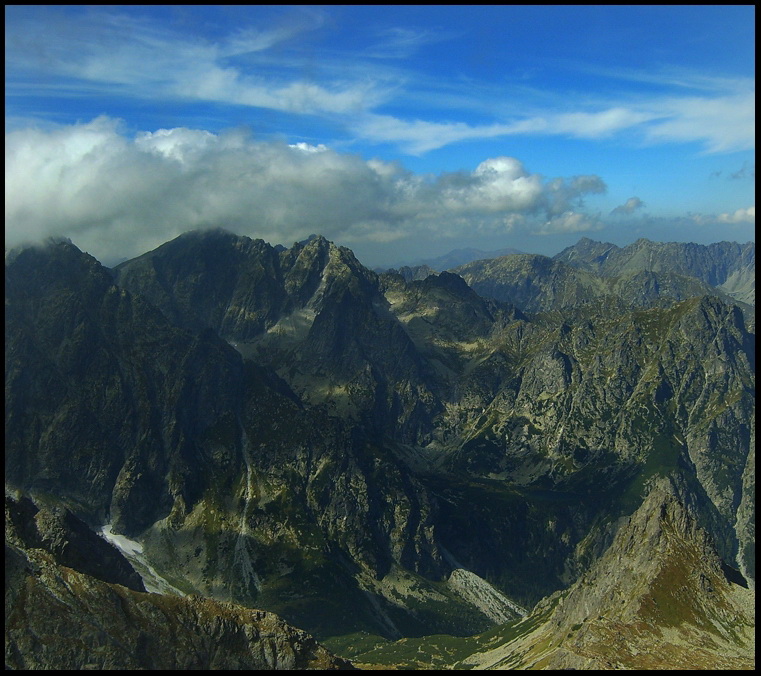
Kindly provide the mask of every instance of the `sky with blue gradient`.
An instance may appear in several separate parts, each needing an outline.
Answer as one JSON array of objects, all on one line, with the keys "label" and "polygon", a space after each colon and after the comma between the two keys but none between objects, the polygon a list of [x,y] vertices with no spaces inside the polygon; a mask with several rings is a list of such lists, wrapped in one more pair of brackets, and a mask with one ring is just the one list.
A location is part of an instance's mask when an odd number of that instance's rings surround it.
[{"label": "sky with blue gradient", "polygon": [[165,6],[6,6],[6,247],[52,235],[65,236],[107,263],[142,253],[187,230],[216,226],[286,246],[315,232],[350,248],[369,266],[396,265],[467,246],[487,250],[508,247],[551,255],[583,237],[625,245],[640,237],[663,241],[747,241],[755,238],[755,8],[751,6]]}]

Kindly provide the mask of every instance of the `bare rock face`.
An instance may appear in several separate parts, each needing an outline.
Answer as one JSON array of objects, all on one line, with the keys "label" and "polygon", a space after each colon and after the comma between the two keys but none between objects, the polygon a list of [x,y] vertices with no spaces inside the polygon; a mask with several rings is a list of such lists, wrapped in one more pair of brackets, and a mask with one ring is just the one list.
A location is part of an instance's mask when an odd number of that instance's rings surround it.
[{"label": "bare rock face", "polygon": [[707,533],[701,529],[685,503],[684,488],[670,478],[656,480],[641,507],[621,525],[610,547],[590,569],[566,591],[556,593],[539,604],[530,615],[512,629],[517,638],[465,660],[462,664],[479,668],[588,669],[752,669],[754,662],[754,594],[743,577],[720,560]]},{"label": "bare rock face", "polygon": [[612,277],[642,272],[668,273],[699,280],[728,294],[737,300],[751,305],[755,304],[755,243],[720,242],[707,245],[674,242],[666,243],[653,242],[643,238],[623,248],[607,243],[596,242],[584,237],[577,244],[567,248],[553,258],[557,261],[607,277]]},{"label": "bare rock face", "polygon": [[[6,258],[6,486],[56,502],[96,529],[104,524],[138,542],[156,572],[180,591],[269,610],[321,637],[365,632],[391,637],[480,631],[509,616],[510,603],[527,607],[587,576],[659,477],[674,476],[681,504],[712,540],[720,558],[750,581],[754,575],[754,337],[736,305],[703,293],[707,282],[663,277],[670,271],[625,269],[615,279],[537,256],[512,256],[514,277],[490,280],[548,312],[527,314],[511,304],[479,296],[461,277],[448,272],[407,283],[401,275],[378,275],[364,268],[349,250],[316,236],[287,249],[223,232],[189,233],[111,271],[67,241],[26,249]],[[66,512],[25,516],[34,547],[42,547],[56,563],[98,577],[65,555]],[[636,614],[639,590],[629,577],[621,606]],[[668,540],[660,528],[637,532],[656,548]],[[659,575],[649,559],[635,560],[645,578]],[[677,303],[668,300],[678,292],[702,294]],[[698,587],[718,589],[708,571]],[[608,251],[592,246],[589,253],[602,261]],[[602,605],[582,595],[589,613]],[[570,627],[585,623],[568,610]]]},{"label": "bare rock face", "polygon": [[133,590],[144,592],[145,588],[140,577],[119,551],[93,532],[79,519],[67,509],[59,507],[39,508],[26,496],[17,500],[6,494],[5,503],[6,541],[22,548],[37,548],[46,551],[57,564],[74,568],[105,582],[120,584]]},{"label": "bare rock face", "polygon": [[513,303],[522,311],[537,312],[556,310],[602,301],[621,309],[662,305],[667,298],[669,303],[701,295],[715,295],[731,301],[730,295],[716,283],[716,276],[707,276],[712,282],[694,276],[681,265],[670,271],[666,261],[652,268],[643,263],[619,268],[603,267],[594,264],[596,249],[588,254],[574,256],[569,252],[551,258],[543,256],[525,254],[474,262],[455,268],[454,272],[460,275],[480,294],[486,297]]},{"label": "bare rock face", "polygon": [[275,369],[308,404],[326,404],[333,414],[357,420],[383,434],[394,428],[409,442],[431,430],[427,416],[418,415],[418,409],[432,410],[432,399],[411,340],[387,311],[376,274],[362,266],[349,249],[339,247],[317,235],[281,251],[266,243],[222,231],[189,233],[114,269],[117,285],[150,301],[175,324],[190,330],[211,329],[246,356]]},{"label": "bare rock face", "polygon": [[116,584],[107,583],[55,562],[50,554],[40,549],[25,549],[6,544],[5,669],[101,670],[106,669],[252,669],[275,670],[310,669],[352,669],[350,663],[329,653],[308,634],[289,625],[274,614],[198,597],[180,597],[141,593]]}]

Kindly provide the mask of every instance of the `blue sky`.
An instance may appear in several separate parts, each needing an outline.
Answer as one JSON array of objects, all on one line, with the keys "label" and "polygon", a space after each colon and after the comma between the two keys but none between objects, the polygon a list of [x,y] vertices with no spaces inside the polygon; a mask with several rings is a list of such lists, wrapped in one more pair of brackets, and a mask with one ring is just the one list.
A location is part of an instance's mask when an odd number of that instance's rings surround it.
[{"label": "blue sky", "polygon": [[394,264],[437,255],[457,247],[514,248],[551,255],[583,236],[624,245],[638,238],[702,242],[755,239],[755,9],[750,6],[513,7],[189,6],[6,6],[6,239],[9,245],[49,235],[64,235],[105,261],[137,255],[188,229],[215,226],[286,245],[315,231],[351,248],[369,265]]}]

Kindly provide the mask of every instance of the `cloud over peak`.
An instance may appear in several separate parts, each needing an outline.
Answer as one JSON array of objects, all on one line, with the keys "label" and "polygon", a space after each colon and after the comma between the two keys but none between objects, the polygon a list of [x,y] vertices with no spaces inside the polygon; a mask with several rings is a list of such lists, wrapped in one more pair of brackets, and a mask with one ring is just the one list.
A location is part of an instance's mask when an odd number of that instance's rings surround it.
[{"label": "cloud over peak", "polygon": [[595,222],[573,211],[586,195],[605,191],[604,182],[594,175],[547,180],[529,170],[516,158],[501,156],[484,160],[473,171],[445,172],[435,176],[414,174],[399,164],[338,152],[324,145],[259,141],[241,129],[218,134],[184,127],[140,132],[131,139],[123,135],[119,121],[101,116],[91,122],[48,130],[19,130],[6,135],[6,236],[9,246],[53,235],[66,235],[101,258],[137,255],[187,230],[206,227],[222,227],[275,242],[289,242],[317,231],[341,242],[388,242],[403,238],[459,236],[471,230],[489,232],[562,230],[574,232],[596,227]]}]

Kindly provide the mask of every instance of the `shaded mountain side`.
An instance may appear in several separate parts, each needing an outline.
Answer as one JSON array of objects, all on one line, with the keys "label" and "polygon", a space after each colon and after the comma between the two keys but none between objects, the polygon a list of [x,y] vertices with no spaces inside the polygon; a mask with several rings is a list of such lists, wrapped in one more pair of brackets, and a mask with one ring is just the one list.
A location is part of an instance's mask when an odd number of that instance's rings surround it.
[{"label": "shaded mountain side", "polygon": [[653,309],[619,317],[568,325],[516,322],[505,327],[493,351],[459,382],[459,403],[447,406],[449,420],[467,430],[446,461],[454,472],[598,498],[598,514],[626,514],[636,508],[644,481],[651,475],[678,468],[696,481],[694,488],[701,496],[701,520],[719,543],[721,554],[754,578],[752,530],[755,476],[754,392],[755,346],[738,309],[708,297],[683,302],[669,309]]},{"label": "shaded mountain side", "polygon": [[6,269],[6,482],[14,487],[40,494],[51,493],[91,523],[101,524],[110,518],[118,532],[137,533],[169,512],[176,501],[192,505],[203,491],[206,480],[241,452],[238,441],[222,453],[203,440],[204,429],[235,418],[242,405],[244,386],[242,362],[236,351],[209,331],[195,335],[171,325],[161,313],[142,299],[114,286],[108,271],[68,242],[56,242],[44,248],[27,248]]},{"label": "shaded mountain side", "polygon": [[720,242],[708,245],[675,242],[663,243],[640,239],[622,249],[612,244],[596,242],[584,237],[577,244],[567,248],[555,256],[554,260],[607,277],[615,277],[630,273],[646,271],[658,273],[667,272],[696,278],[709,285],[718,288],[739,301],[754,305],[755,301],[755,243]]},{"label": "shaded mountain side", "polygon": [[212,328],[229,342],[245,342],[272,328],[280,318],[299,310],[307,310],[315,316],[324,308],[348,294],[357,299],[372,298],[378,277],[361,265],[349,249],[337,247],[320,236],[314,236],[287,249],[273,247],[263,241],[235,235],[223,230],[207,230],[187,233],[135,259],[120,264],[112,271],[117,285],[141,295],[162,311],[173,323],[194,330]]},{"label": "shaded mountain side", "polygon": [[389,637],[473,633],[491,626],[504,609],[474,604],[472,589],[496,591],[475,594],[528,606],[578,580],[610,545],[619,520],[636,512],[653,477],[677,473],[692,497],[694,516],[711,535],[722,558],[752,579],[754,542],[754,338],[736,307],[709,295],[653,308],[625,308],[602,299],[535,315],[478,295],[458,276],[447,272],[410,283],[395,275],[378,276],[362,268],[351,253],[317,236],[286,250],[220,233],[191,233],[120,267],[115,276],[66,241],[23,251],[6,261],[6,478],[15,487],[61,501],[93,527],[105,525],[139,540],[158,573],[180,590],[275,611],[321,637],[364,631]]},{"label": "shaded mountain side", "polygon": [[311,669],[353,669],[349,662],[330,653],[305,632],[290,626],[274,614],[198,597],[177,597],[143,593],[115,584],[105,582],[58,563],[44,550],[6,543],[5,642],[5,669],[52,669],[59,670],[102,669],[251,669],[274,670]]},{"label": "shaded mountain side", "polygon": [[541,312],[574,307],[589,303],[604,301],[624,312],[632,308],[660,305],[704,295],[717,295],[731,302],[729,296],[706,282],[668,269],[649,270],[645,269],[624,269],[615,275],[606,275],[583,266],[573,266],[557,257],[553,259],[543,256],[525,254],[474,262],[454,269],[476,292],[485,297],[511,303],[524,312]]},{"label": "shaded mountain side", "polygon": [[423,280],[432,275],[437,274],[437,271],[427,265],[420,265],[418,266],[402,266],[398,269],[393,268],[384,270],[375,270],[380,274],[400,275],[406,282]]},{"label": "shaded mountain side", "polygon": [[[694,298],[672,306],[624,312],[603,302],[532,316],[475,296],[456,275],[446,273],[406,285],[398,276],[384,275],[384,289],[391,308],[421,353],[436,370],[443,410],[435,419],[435,435],[428,449],[436,449],[438,466],[449,469],[455,477],[504,482],[506,499],[514,489],[554,490],[559,504],[570,498],[579,508],[575,525],[557,511],[546,516],[558,529],[555,543],[542,544],[541,551],[554,553],[563,564],[553,573],[568,582],[605,540],[605,521],[636,509],[644,481],[652,475],[680,467],[703,497],[701,519],[719,543],[721,553],[753,578],[754,410],[755,343],[739,310],[713,297]],[[493,580],[503,546],[492,538],[499,530],[495,523],[468,539],[469,528],[462,528],[457,542],[447,544],[479,574]],[[593,513],[604,519],[591,541],[586,536]],[[536,536],[552,540],[546,524],[531,529]],[[478,523],[491,522],[488,509]],[[520,529],[507,531],[520,540]],[[581,547],[571,559],[567,553]]]},{"label": "shaded mountain side", "polygon": [[136,591],[144,592],[145,588],[140,577],[119,551],[93,532],[80,520],[68,510],[53,506],[40,508],[28,497],[22,496],[18,499],[5,495],[5,520],[6,542],[23,549],[41,549],[51,555],[56,564],[72,568],[103,581],[122,585]]},{"label": "shaded mountain side", "polygon": [[190,330],[211,329],[235,346],[244,355],[273,368],[310,404],[329,403],[337,414],[361,420],[363,425],[383,434],[394,428],[408,441],[431,433],[427,421],[433,404],[422,365],[409,339],[389,314],[375,274],[362,266],[350,251],[317,236],[280,251],[263,242],[218,231],[188,233],[139,258],[121,264],[114,271],[117,284],[149,300],[172,321]]},{"label": "shaded mountain side", "polygon": [[678,478],[663,477],[648,484],[648,496],[633,515],[618,519],[611,542],[587,572],[569,588],[549,596],[521,620],[509,622],[481,634],[467,637],[432,636],[388,642],[362,636],[351,636],[333,642],[336,649],[363,669],[748,669],[754,668],[754,593],[740,573],[725,564],[717,555],[710,538],[697,524],[689,506],[694,498]]},{"label": "shaded mountain side", "polygon": [[397,319],[427,365],[426,375],[434,392],[440,397],[446,399],[449,388],[462,373],[474,350],[487,349],[492,335],[498,328],[525,316],[513,306],[480,297],[460,276],[446,272],[436,275],[432,275],[421,281],[405,282],[399,274],[387,273],[381,277],[381,286],[391,314]]},{"label": "shaded mountain side", "polygon": [[386,631],[390,612],[394,631],[474,630],[489,625],[489,618],[454,594],[438,594],[435,602],[450,613],[425,612],[426,597],[423,593],[417,609],[399,608],[372,582],[398,567],[423,587],[444,579],[453,569],[442,558],[435,536],[436,503],[395,454],[362,430],[308,407],[270,370],[242,360],[241,355],[207,328],[196,334],[175,326],[141,297],[113,286],[109,272],[69,243],[59,242],[21,252],[6,268],[6,481],[9,486],[63,503],[95,528],[109,522],[114,532],[140,538],[162,575],[180,589],[277,609],[290,619],[325,632],[363,628]]},{"label": "shaded mountain side", "polygon": [[655,481],[641,507],[621,525],[610,547],[571,588],[555,594],[540,603],[528,617],[503,631],[504,641],[493,635],[491,648],[480,650],[461,662],[460,667],[486,669],[681,669],[754,669],[754,593],[740,574],[727,566],[715,552],[710,537],[700,528],[688,505],[693,500],[679,481],[663,478]]}]

